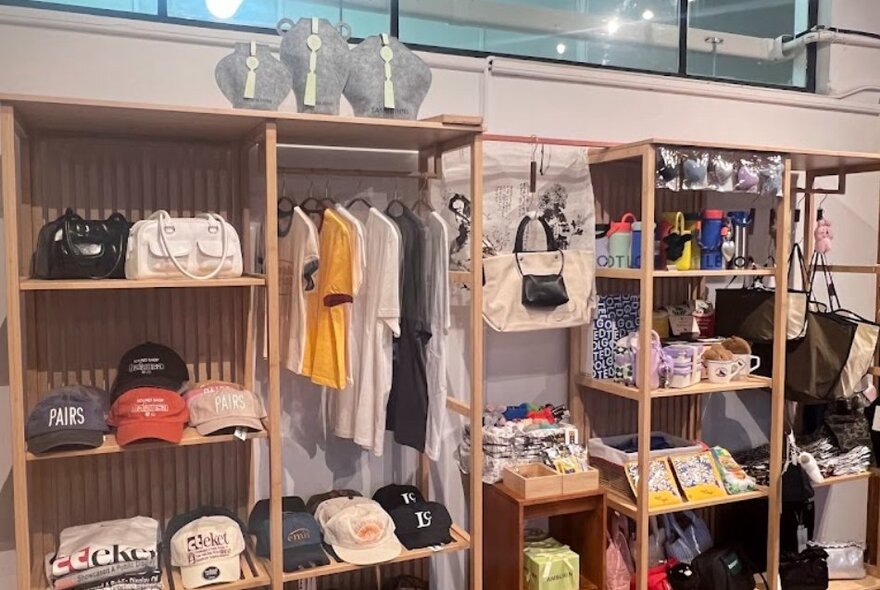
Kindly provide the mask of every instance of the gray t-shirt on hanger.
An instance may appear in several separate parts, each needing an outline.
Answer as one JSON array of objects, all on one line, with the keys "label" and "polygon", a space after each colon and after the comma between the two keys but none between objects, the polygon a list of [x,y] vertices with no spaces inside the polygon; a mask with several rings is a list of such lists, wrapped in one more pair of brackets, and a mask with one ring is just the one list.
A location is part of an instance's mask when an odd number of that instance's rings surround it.
[{"label": "gray t-shirt on hanger", "polygon": [[401,250],[404,257],[401,275],[401,335],[395,342],[392,385],[387,408],[386,429],[394,432],[394,441],[423,452],[425,448],[428,408],[426,360],[426,346],[431,336],[427,273],[428,269],[425,257],[427,230],[423,222],[407,208],[398,214],[386,210],[387,216],[401,229]]}]

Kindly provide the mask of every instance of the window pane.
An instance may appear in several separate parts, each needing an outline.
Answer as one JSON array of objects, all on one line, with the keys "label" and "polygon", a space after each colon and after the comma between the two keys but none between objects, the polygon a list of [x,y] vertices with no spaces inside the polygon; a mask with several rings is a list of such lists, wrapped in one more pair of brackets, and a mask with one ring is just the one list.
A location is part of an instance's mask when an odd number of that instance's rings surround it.
[{"label": "window pane", "polygon": [[623,67],[666,72],[678,71],[678,0],[510,0],[400,0],[400,39],[410,44],[530,57],[548,58],[574,62]]},{"label": "window pane", "polygon": [[157,15],[157,0],[53,0],[49,3],[54,4],[126,12]]},{"label": "window pane", "polygon": [[771,2],[756,0],[692,0],[689,5],[688,73],[698,75],[762,83],[800,87],[806,87],[807,64],[805,51],[789,61],[773,62],[767,59],[768,40],[779,36],[796,34],[809,28],[809,0],[775,0]]},{"label": "window pane", "polygon": [[320,17],[326,19],[335,24],[342,20],[351,26],[353,38],[362,38],[390,31],[390,14],[389,1],[385,0],[357,3],[357,9],[347,5],[355,3],[341,2],[331,3],[318,1],[278,0],[168,0],[168,16],[212,22],[268,28],[274,29],[280,19],[286,17],[296,21],[300,18]]}]

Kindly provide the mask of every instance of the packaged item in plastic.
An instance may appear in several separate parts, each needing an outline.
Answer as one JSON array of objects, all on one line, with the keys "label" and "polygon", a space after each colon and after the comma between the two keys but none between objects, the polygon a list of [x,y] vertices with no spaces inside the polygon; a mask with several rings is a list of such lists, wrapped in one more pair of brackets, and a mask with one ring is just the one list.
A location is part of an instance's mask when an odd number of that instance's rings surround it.
[{"label": "packaged item in plastic", "polygon": [[749,155],[741,158],[739,164],[736,181],[735,190],[740,192],[755,193],[759,193],[759,185],[760,181],[759,166],[754,156]]},{"label": "packaged item in plastic", "polygon": [[728,493],[732,495],[752,491],[757,488],[756,480],[747,474],[743,468],[737,463],[729,452],[724,447],[717,446],[712,448],[712,454],[714,458],[721,476],[724,486]]},{"label": "packaged item in plastic", "polygon": [[729,192],[733,191],[736,183],[735,176],[735,169],[736,159],[734,154],[730,152],[715,152],[711,155],[710,162],[710,188],[720,192]]},{"label": "packaged item in plastic", "polygon": [[682,179],[681,186],[682,190],[704,190],[710,187],[708,176],[709,152],[704,150],[687,150],[682,152]]},{"label": "packaged item in plastic", "polygon": [[679,157],[678,153],[675,149],[667,147],[661,147],[657,149],[656,166],[656,188],[664,188],[676,191],[680,190],[681,179],[680,176]]},{"label": "packaged item in plastic", "polygon": [[697,501],[726,496],[727,493],[721,484],[719,472],[710,452],[706,451],[700,453],[671,456],[669,459],[678,481],[688,501]]},{"label": "packaged item in plastic", "polygon": [[768,196],[782,196],[782,185],[784,170],[784,166],[781,155],[771,155],[769,156],[761,156],[759,160],[760,194]]}]

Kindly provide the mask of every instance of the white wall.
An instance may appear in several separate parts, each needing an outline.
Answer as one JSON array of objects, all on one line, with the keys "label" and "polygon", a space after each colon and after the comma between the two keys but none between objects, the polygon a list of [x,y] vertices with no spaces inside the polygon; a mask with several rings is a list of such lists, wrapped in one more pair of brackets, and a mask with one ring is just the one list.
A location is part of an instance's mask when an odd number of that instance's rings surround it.
[{"label": "white wall", "polygon": [[[846,102],[797,93],[507,60],[494,60],[491,73],[484,75],[484,60],[425,55],[434,72],[434,83],[421,112],[425,116],[439,113],[484,114],[491,132],[625,142],[650,137],[871,151],[880,149],[880,121],[875,101],[863,93]],[[3,7],[0,14],[0,92],[55,95],[182,105],[226,106],[213,81],[213,65],[228,52],[229,43],[250,38],[226,32]],[[349,485],[370,490],[393,477],[405,477],[414,463],[412,453],[393,451],[387,461],[372,460],[337,440],[325,440],[306,417],[317,412],[316,397],[297,388],[285,387],[285,469],[289,492],[306,495],[336,485]],[[568,353],[564,337],[558,334],[506,335],[486,334],[487,401],[496,404],[535,399],[564,402]],[[869,262],[876,254],[878,177],[854,181],[847,199],[829,198],[825,208],[837,226],[834,261]],[[878,83],[880,54],[871,50],[834,49],[825,55],[834,91],[864,84],[869,75]],[[0,451],[0,588],[12,569],[11,545],[11,479],[8,451]],[[451,427],[443,459],[434,472],[434,486],[456,515],[464,514],[459,478],[451,456],[458,432]],[[766,419],[761,400],[753,396],[746,405],[735,399],[707,411],[708,422],[731,418],[754,424],[749,430],[760,440],[760,423]],[[832,22],[880,30],[880,15],[873,0],[850,0],[834,4]],[[844,291],[850,306],[872,313],[874,285],[863,286],[848,280]],[[456,580],[462,570],[454,557],[441,563],[445,580]],[[458,370],[452,378],[452,390],[465,396],[466,375]],[[455,330],[450,350],[467,351],[461,330]],[[8,409],[0,409],[0,432],[8,432]],[[461,308],[455,309],[457,326],[465,325]],[[860,499],[865,487],[856,485],[851,493]],[[440,587],[463,587],[461,583],[451,582]]]}]

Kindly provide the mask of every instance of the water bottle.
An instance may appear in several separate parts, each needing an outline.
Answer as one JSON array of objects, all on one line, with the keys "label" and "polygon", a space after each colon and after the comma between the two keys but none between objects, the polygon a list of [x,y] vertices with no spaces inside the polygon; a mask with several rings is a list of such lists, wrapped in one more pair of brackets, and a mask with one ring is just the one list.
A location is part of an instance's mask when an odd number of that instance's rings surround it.
[{"label": "water bottle", "polygon": [[730,267],[736,269],[745,268],[748,264],[749,259],[748,254],[748,235],[753,219],[750,211],[739,211],[727,212],[731,223],[734,246],[734,258],[731,260]]},{"label": "water bottle", "polygon": [[636,269],[640,268],[641,260],[642,232],[642,223],[637,221],[632,223],[631,228],[631,243],[630,268]]},{"label": "water bottle", "polygon": [[723,259],[721,250],[722,240],[722,229],[724,226],[724,211],[715,209],[706,209],[703,212],[700,224],[701,231],[700,232],[699,245],[701,253],[700,260],[700,268],[706,270],[718,270],[723,268]]},{"label": "water bottle", "polygon": [[611,267],[616,268],[629,268],[631,263],[632,224],[636,218],[632,213],[627,213],[617,222],[612,222],[609,232],[609,252],[611,259]]}]

